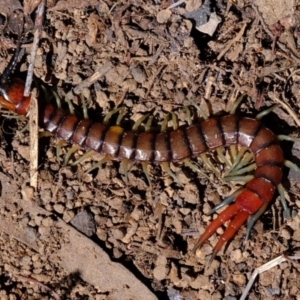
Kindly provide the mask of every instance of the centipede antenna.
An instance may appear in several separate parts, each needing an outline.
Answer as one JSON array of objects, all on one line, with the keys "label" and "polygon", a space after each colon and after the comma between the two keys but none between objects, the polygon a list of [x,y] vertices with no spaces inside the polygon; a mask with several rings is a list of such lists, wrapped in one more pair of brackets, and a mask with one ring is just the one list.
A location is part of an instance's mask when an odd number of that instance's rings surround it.
[{"label": "centipede antenna", "polygon": [[10,62],[6,68],[4,72],[1,77],[0,81],[1,85],[3,85],[7,84],[13,71],[15,67],[18,62],[18,60],[21,50],[21,34],[19,34],[19,38],[18,38],[16,50]]},{"label": "centipede antenna", "polygon": [[172,125],[174,130],[177,130],[179,126],[178,120],[178,116],[173,112],[170,112],[172,119]]},{"label": "centipede antenna", "polygon": [[277,185],[277,188],[280,196],[280,200],[282,204],[284,211],[283,210],[283,215],[285,219],[290,219],[291,217],[290,208],[289,210],[285,195],[285,190],[281,183]]},{"label": "centipede antenna", "polygon": [[120,107],[120,109],[118,117],[116,123],[116,125],[120,126],[121,123],[123,119],[126,114],[126,108],[124,107]]},{"label": "centipede antenna", "polygon": [[176,181],[180,186],[184,186],[183,185],[175,174],[171,171],[170,167],[170,163],[166,162],[163,162],[160,164],[164,172],[165,172],[173,178],[175,182]]},{"label": "centipede antenna", "polygon": [[244,94],[241,94],[237,99],[231,109],[229,113],[231,114],[235,114],[236,112],[237,107],[238,107],[243,100],[244,98]]},{"label": "centipede antenna", "polygon": [[61,140],[57,143],[56,150],[56,154],[58,162],[61,162],[62,161],[61,157],[62,151],[62,147],[66,145],[67,143],[65,142],[67,141]]},{"label": "centipede antenna", "polygon": [[136,121],[132,128],[132,131],[137,131],[140,126],[144,121],[145,120],[150,116],[150,114],[146,114],[148,115],[143,116]]},{"label": "centipede antenna", "polygon": [[300,141],[300,138],[296,138],[285,135],[277,135],[278,140],[283,141],[298,142]]},{"label": "centipede antenna", "polygon": [[151,130],[151,126],[153,121],[153,116],[150,116],[147,121],[145,127],[145,132],[149,132]]},{"label": "centipede antenna", "polygon": [[242,182],[247,182],[254,178],[254,175],[246,175],[242,176],[228,176],[224,177],[224,180],[227,182],[235,181]]},{"label": "centipede antenna", "polygon": [[87,107],[87,103],[83,95],[81,93],[80,96],[81,101],[82,105],[83,117],[85,119],[89,119],[88,114]]},{"label": "centipede antenna", "polygon": [[68,150],[68,151],[64,159],[63,166],[67,166],[68,163],[71,157],[74,153],[80,149],[80,146],[78,145],[74,145],[69,149]]},{"label": "centipede antenna", "polygon": [[221,161],[221,162],[225,163],[229,168],[230,166],[230,164],[226,157],[224,156],[223,151],[223,147],[220,147],[216,149],[217,153],[218,156]]},{"label": "centipede antenna", "polygon": [[200,154],[200,157],[207,167],[213,172],[214,172],[215,175],[219,176],[219,172],[217,170],[209,160],[206,154],[205,153],[201,153],[203,154]]},{"label": "centipede antenna", "polygon": [[251,217],[247,227],[247,231],[245,237],[245,241],[247,241],[249,239],[250,233],[253,227],[256,222],[265,211],[266,210],[269,203],[267,202],[265,202],[257,212],[253,215]]},{"label": "centipede antenna", "polygon": [[256,119],[259,120],[263,118],[265,116],[271,112],[277,107],[279,106],[277,105],[275,105],[263,111],[258,114],[257,113]]},{"label": "centipede antenna", "polygon": [[285,166],[295,171],[300,174],[300,168],[294,163],[288,160],[285,160],[284,163]]},{"label": "centipede antenna", "polygon": [[211,215],[217,211],[225,206],[230,204],[234,202],[236,198],[243,190],[242,188],[236,191],[230,196],[225,199],[220,203],[213,208],[208,214]]},{"label": "centipede antenna", "polygon": [[[94,155],[94,151],[93,150],[89,150],[91,151],[88,151],[84,154],[78,159],[72,163],[70,164],[73,166],[77,165],[86,159],[92,157]],[[74,153],[76,151],[75,149]]]},{"label": "centipede antenna", "polygon": [[143,171],[147,179],[149,186],[150,187],[152,186],[150,176],[148,169],[148,167],[149,163],[145,162],[143,162],[141,163]]}]

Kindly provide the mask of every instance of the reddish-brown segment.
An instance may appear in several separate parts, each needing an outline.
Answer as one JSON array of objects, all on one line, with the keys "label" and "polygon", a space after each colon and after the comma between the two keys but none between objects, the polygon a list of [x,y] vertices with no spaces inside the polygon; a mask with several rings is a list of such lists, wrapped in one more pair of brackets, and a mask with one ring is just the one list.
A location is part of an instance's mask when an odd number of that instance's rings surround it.
[{"label": "reddish-brown segment", "polygon": [[[243,190],[237,197],[235,203],[229,206],[210,224],[197,242],[196,247],[201,247],[208,238],[215,233],[217,229],[227,221],[232,220],[214,248],[213,258],[227,241],[231,239],[247,219],[258,211],[272,200],[277,186],[282,181],[282,169],[284,161],[283,151],[279,145],[276,137],[270,130],[265,128],[258,120],[230,115],[218,118],[213,118],[168,132],[156,133],[125,131],[121,126],[108,126],[101,123],[94,123],[89,120],[82,120],[50,105],[46,105],[40,112],[41,120],[41,125],[59,138],[63,139],[70,143],[78,144],[84,148],[93,150],[120,160],[125,159],[158,163],[179,161],[221,147],[225,147],[235,144],[247,147],[253,152],[257,166],[253,179],[248,182]],[[28,115],[30,99],[23,97],[24,84],[18,79],[12,81],[9,88],[6,86],[1,88],[0,104],[4,107],[21,115]]]}]

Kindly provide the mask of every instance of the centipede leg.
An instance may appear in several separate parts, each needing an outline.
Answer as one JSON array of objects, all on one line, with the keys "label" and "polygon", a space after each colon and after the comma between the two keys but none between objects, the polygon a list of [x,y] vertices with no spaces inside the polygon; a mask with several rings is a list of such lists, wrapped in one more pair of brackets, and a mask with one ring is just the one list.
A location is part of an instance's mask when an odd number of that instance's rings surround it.
[{"label": "centipede leg", "polygon": [[102,158],[99,162],[95,164],[88,170],[87,169],[87,173],[89,173],[93,171],[93,170],[97,168],[101,168],[103,164],[109,161],[111,161],[111,157],[107,156],[106,156]]},{"label": "centipede leg", "polygon": [[143,116],[135,122],[135,123],[132,128],[133,131],[137,131],[140,126],[150,115],[151,114],[146,114],[148,115]]},{"label": "centipede leg", "polygon": [[[86,159],[92,157],[95,153],[95,152],[91,150],[87,152],[78,159],[71,164],[73,166],[74,166],[80,163]],[[75,149],[74,153],[76,151]]]},{"label": "centipede leg", "polygon": [[178,120],[178,116],[173,112],[170,112],[172,119],[172,125],[174,130],[177,130],[179,126]]},{"label": "centipede leg", "polygon": [[213,214],[214,213],[225,206],[230,204],[234,202],[236,198],[243,190],[244,189],[239,189],[230,196],[225,199],[220,203],[213,208],[209,213],[209,215]]},{"label": "centipede leg", "polygon": [[244,94],[241,94],[237,99],[232,107],[230,111],[230,114],[235,114],[236,112],[237,107],[238,107],[243,100],[244,98]]},{"label": "centipede leg", "polygon": [[233,161],[232,165],[236,162],[237,156],[238,155],[237,152],[237,147],[236,145],[231,145],[229,148],[231,158],[232,156],[232,161]]},{"label": "centipede leg", "polygon": [[120,107],[119,113],[116,123],[116,125],[120,126],[122,120],[126,114],[126,110],[125,107]]},{"label": "centipede leg", "polygon": [[197,110],[202,118],[205,120],[207,120],[209,118],[209,114],[208,114],[205,112],[204,111],[194,100],[190,99],[188,99],[191,103]]},{"label": "centipede leg", "polygon": [[239,160],[239,161],[236,165],[236,163],[231,167],[227,173],[226,177],[238,175],[243,174],[250,171],[251,168],[247,169],[250,166],[246,167],[243,166],[247,165],[252,159],[253,161],[253,155],[252,153],[248,153],[244,154],[243,152],[244,158],[245,159]]},{"label": "centipede leg", "polygon": [[253,163],[248,166],[240,169],[238,169],[230,173],[229,175],[233,177],[233,176],[240,175],[250,172],[256,169],[257,166],[256,163]]},{"label": "centipede leg", "polygon": [[150,116],[147,121],[145,127],[145,132],[149,132],[151,130],[151,126],[153,121],[153,116]]},{"label": "centipede leg", "polygon": [[82,103],[83,118],[85,119],[89,119],[88,114],[87,108],[87,104],[85,99],[83,95],[81,94],[80,93],[81,105]]},{"label": "centipede leg", "polygon": [[64,159],[63,166],[66,166],[67,165],[69,161],[71,156],[77,151],[81,148],[80,147],[79,145],[73,145],[68,151]]},{"label": "centipede leg", "polygon": [[217,170],[209,160],[206,154],[204,153],[203,153],[199,155],[201,156],[200,157],[207,167],[218,176],[219,176],[219,172]]},{"label": "centipede leg", "polygon": [[267,209],[268,203],[264,203],[260,209],[253,215],[251,217],[247,227],[247,233],[246,231],[245,241],[249,239],[250,233],[253,227],[256,222],[265,211]]},{"label": "centipede leg", "polygon": [[263,111],[258,114],[257,113],[256,119],[259,120],[263,118],[265,116],[271,112],[277,107],[279,106],[277,105],[275,105]]},{"label": "centipede leg", "polygon": [[277,185],[277,187],[280,197],[281,202],[284,210],[283,213],[284,218],[288,219],[292,218],[291,217],[290,209],[288,207],[285,196],[284,194],[285,190],[281,183]]},{"label": "centipede leg", "polygon": [[192,120],[192,116],[190,107],[186,106],[185,105],[184,109],[187,121],[187,122],[189,126],[192,125],[193,121]]},{"label": "centipede leg", "polygon": [[65,99],[66,103],[67,102],[70,113],[70,114],[74,115],[75,114],[75,110],[74,106],[71,101],[71,98],[70,100],[67,96]]},{"label": "centipede leg", "polygon": [[209,179],[209,178],[196,164],[189,159],[187,158],[188,159],[184,159],[183,162],[185,165],[186,166],[188,167],[195,172],[197,172]]},{"label": "centipede leg", "polygon": [[152,186],[151,183],[150,175],[148,169],[148,165],[150,165],[146,162],[143,162],[141,163],[143,171],[147,179],[148,183],[150,187]]},{"label": "centipede leg", "polygon": [[300,141],[300,139],[298,138],[291,137],[286,135],[277,135],[278,140],[283,141],[298,142]]},{"label": "centipede leg", "polygon": [[67,142],[63,140],[59,140],[61,141],[58,141],[56,148],[56,153],[57,159],[60,163],[62,161],[61,157],[62,151],[62,147],[66,145],[67,143]]},{"label": "centipede leg", "polygon": [[242,176],[228,176],[224,177],[224,179],[226,182],[235,181],[247,182],[254,178],[254,176],[252,175],[246,175]]},{"label": "centipede leg", "polygon": [[216,149],[217,153],[218,156],[221,161],[221,162],[225,163],[229,168],[230,166],[230,164],[226,157],[224,156],[223,151],[223,147],[220,147]]},{"label": "centipede leg", "polygon": [[121,161],[122,169],[123,167],[123,172],[125,177],[125,181],[127,185],[129,183],[128,176],[129,167],[131,163],[132,162],[128,159],[124,159]]},{"label": "centipede leg", "polygon": [[300,174],[300,168],[294,163],[288,160],[285,160],[284,163],[285,166],[291,169]]},{"label": "centipede leg", "polygon": [[167,162],[163,162],[160,164],[164,172],[165,172],[173,178],[175,182],[176,181],[180,186],[184,186],[182,184],[176,175],[172,172],[170,168],[170,164]]},{"label": "centipede leg", "polygon": [[104,124],[108,124],[110,119],[114,114],[119,113],[121,112],[121,116],[122,115],[122,111],[125,109],[122,107],[118,108],[117,108],[110,111],[105,117],[103,121]]},{"label": "centipede leg", "polygon": [[240,150],[236,156],[236,150],[235,146],[233,146],[229,149],[231,149],[231,153],[232,153],[234,157],[233,156],[234,161],[231,167],[228,171],[228,173],[229,173],[236,168],[238,168],[239,165],[244,155],[247,150],[248,149],[244,148],[240,149]]}]

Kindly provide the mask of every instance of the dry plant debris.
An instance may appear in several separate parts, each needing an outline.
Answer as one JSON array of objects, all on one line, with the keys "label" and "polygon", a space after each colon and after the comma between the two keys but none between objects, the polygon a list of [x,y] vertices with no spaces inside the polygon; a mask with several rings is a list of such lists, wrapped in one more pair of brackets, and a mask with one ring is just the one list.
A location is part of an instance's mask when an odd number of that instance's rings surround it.
[{"label": "dry plant debris", "polygon": [[[208,216],[209,210],[237,188],[237,184],[225,181],[203,168],[203,176],[177,165],[171,167],[184,186],[179,186],[156,166],[150,166],[151,189],[139,165],[132,165],[127,181],[118,162],[108,162],[98,171],[86,172],[100,156],[96,154],[76,166],[62,166],[63,154],[57,158],[56,146],[58,142],[55,138],[44,137],[39,140],[39,168],[36,191],[29,186],[29,134],[23,129],[24,121],[2,115],[0,162],[1,200],[0,213],[1,245],[0,274],[0,299],[222,299],[233,300],[241,297],[254,270],[282,254],[300,247],[300,213],[299,178],[292,176],[284,182],[293,216],[292,220],[283,220],[280,201],[272,202],[272,207],[256,224],[249,241],[243,242],[246,229],[242,229],[221,255],[207,267],[207,260],[218,238],[216,234],[196,255],[189,254],[198,236],[215,216]],[[142,116],[150,112],[154,117],[154,123],[157,128],[168,112],[177,112],[180,125],[187,123],[184,107],[195,101],[204,110],[214,114],[229,111],[238,95],[243,92],[247,96],[240,109],[241,113],[254,115],[268,106],[279,104],[278,108],[265,119],[265,124],[277,133],[299,137],[300,102],[299,51],[299,12],[295,1],[283,1],[284,10],[274,12],[274,1],[202,1],[134,1],[48,1],[35,59],[33,71],[40,85],[48,86],[47,98],[52,98],[51,88],[62,98],[62,105],[67,108],[65,99],[71,101],[81,115],[81,95],[85,100],[91,120],[101,120],[111,109],[123,106],[128,112],[123,123],[128,129]],[[282,299],[299,299],[299,270],[296,265],[284,263],[260,275],[247,295],[249,299],[266,299],[276,296]],[[23,9],[19,1],[0,0],[0,35],[1,74],[7,65],[16,46],[20,18],[12,17]],[[40,1],[26,1],[26,11],[34,10],[33,14],[23,16],[25,26],[22,43],[24,53],[15,72],[28,72],[37,19],[31,19]],[[299,143],[283,145],[288,159],[294,159],[299,166],[300,156]],[[214,26],[208,25],[212,36],[194,29],[195,22],[198,29],[211,19],[215,20]],[[82,157],[84,150],[74,152],[71,163]]]}]

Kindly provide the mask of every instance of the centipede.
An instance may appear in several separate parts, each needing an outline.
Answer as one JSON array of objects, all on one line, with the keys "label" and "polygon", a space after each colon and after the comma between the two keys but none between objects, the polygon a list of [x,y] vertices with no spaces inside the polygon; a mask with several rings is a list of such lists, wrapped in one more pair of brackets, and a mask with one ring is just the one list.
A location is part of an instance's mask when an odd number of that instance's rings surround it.
[{"label": "centipede", "polygon": [[[284,158],[284,154],[279,142],[284,136],[278,137],[257,118],[243,117],[236,114],[231,114],[194,121],[192,124],[158,132],[141,132],[134,130],[127,130],[119,125],[110,125],[78,117],[63,110],[50,103],[41,106],[39,113],[39,125],[60,139],[88,150],[92,150],[110,158],[124,162],[129,161],[144,163],[158,164],[166,167],[169,163],[187,161],[191,158],[199,156],[206,160],[205,154],[220,149],[227,148],[233,145],[244,147],[254,154],[255,169],[245,186],[232,195],[213,210],[214,211],[230,203],[206,229],[195,244],[194,251],[201,247],[225,222],[230,221],[226,229],[213,249],[212,260],[226,243],[234,237],[237,232],[249,218],[247,237],[254,223],[264,212],[274,197],[278,188],[284,208],[288,211],[282,187],[283,171],[284,165],[299,171],[299,167]],[[0,103],[3,108],[22,116],[29,116],[30,97],[23,97],[24,82],[17,78],[9,78],[6,71],[5,78],[1,81],[0,92]]]}]

